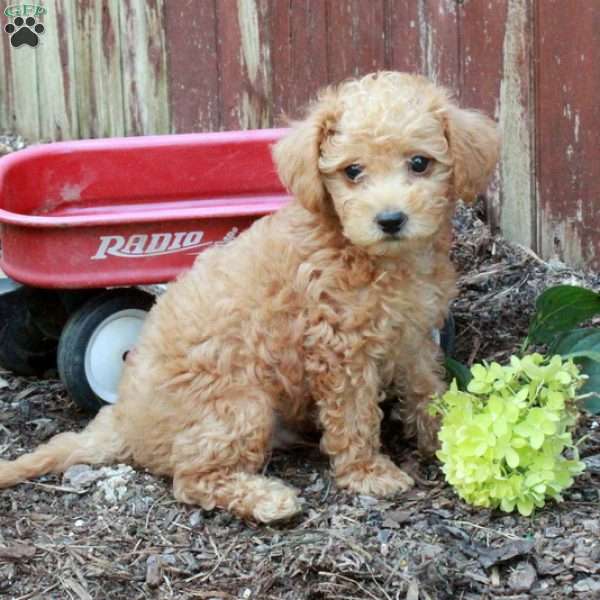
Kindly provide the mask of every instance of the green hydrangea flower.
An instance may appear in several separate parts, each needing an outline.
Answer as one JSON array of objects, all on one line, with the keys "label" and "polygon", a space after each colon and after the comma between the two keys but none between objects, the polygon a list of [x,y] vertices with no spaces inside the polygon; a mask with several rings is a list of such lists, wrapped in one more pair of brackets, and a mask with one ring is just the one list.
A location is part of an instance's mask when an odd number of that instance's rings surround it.
[{"label": "green hydrangea flower", "polygon": [[[460,391],[455,380],[444,395],[435,399],[431,406],[432,412],[442,414],[442,424],[439,434],[441,448],[438,453],[446,479],[466,502],[479,506],[495,508],[511,513],[515,508],[523,515],[530,515],[536,507],[541,508],[548,498],[561,500],[560,492],[572,485],[574,476],[585,470],[573,442],[571,433],[577,418],[575,402],[577,390],[586,380],[572,360],[563,360],[559,355],[548,358],[536,353],[519,358],[512,356],[510,365],[502,366],[497,363],[474,365],[471,370],[472,378],[466,392]],[[568,448],[571,459],[564,456]]]}]

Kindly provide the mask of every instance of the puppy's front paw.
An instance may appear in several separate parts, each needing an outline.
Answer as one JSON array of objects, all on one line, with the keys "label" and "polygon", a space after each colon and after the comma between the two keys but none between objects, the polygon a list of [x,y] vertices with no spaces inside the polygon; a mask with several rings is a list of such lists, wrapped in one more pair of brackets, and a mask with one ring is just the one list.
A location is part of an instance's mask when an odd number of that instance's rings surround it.
[{"label": "puppy's front paw", "polygon": [[346,488],[359,494],[382,497],[404,492],[411,488],[414,484],[413,479],[398,467],[387,457],[380,455],[366,463],[353,465],[352,469],[340,476],[336,480],[339,487]]}]

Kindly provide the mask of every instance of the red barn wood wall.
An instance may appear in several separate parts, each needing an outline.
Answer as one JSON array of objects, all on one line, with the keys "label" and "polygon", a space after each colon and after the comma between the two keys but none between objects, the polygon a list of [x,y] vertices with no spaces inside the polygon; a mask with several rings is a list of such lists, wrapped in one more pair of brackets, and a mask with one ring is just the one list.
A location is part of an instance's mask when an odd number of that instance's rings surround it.
[{"label": "red barn wood wall", "polygon": [[482,109],[499,120],[504,140],[501,163],[489,192],[490,212],[494,221],[508,237],[532,248],[544,256],[600,270],[600,146],[597,132],[600,122],[600,4],[589,0],[47,0],[46,34],[38,48],[10,48],[8,36],[0,36],[0,129],[17,132],[35,140],[266,127],[283,123],[282,114],[295,118],[321,85],[380,69],[418,71],[451,88],[463,105]]}]

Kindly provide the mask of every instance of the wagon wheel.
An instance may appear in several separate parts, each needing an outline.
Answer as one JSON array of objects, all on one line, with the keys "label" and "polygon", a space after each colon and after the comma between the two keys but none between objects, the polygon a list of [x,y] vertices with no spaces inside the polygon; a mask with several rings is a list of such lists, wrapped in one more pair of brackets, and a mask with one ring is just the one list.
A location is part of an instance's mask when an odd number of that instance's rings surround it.
[{"label": "wagon wheel", "polygon": [[[57,335],[42,325],[52,322],[55,330],[61,327],[60,321],[67,319],[59,295],[55,292],[21,286],[9,280],[3,280],[4,292],[0,297],[0,366],[19,375],[40,375],[56,365]],[[43,322],[38,318],[38,314],[45,315]]]},{"label": "wagon wheel", "polygon": [[126,355],[134,346],[146,317],[154,301],[153,296],[137,290],[129,289],[119,289],[103,293],[87,301],[72,314],[64,328],[60,338],[57,358],[59,374],[69,393],[78,406],[89,412],[96,412],[106,404],[114,404],[117,400],[117,390]]}]

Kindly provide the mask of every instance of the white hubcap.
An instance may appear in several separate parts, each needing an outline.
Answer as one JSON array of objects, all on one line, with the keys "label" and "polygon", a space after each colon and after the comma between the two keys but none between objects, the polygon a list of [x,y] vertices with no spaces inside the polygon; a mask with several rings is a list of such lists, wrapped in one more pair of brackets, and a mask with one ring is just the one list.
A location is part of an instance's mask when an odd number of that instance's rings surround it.
[{"label": "white hubcap", "polygon": [[114,313],[101,322],[94,332],[88,344],[85,352],[84,363],[86,377],[89,384],[94,393],[107,403],[114,404],[117,400],[117,390],[127,352],[131,350],[137,341],[142,325],[148,313],[140,309],[126,309]]}]

